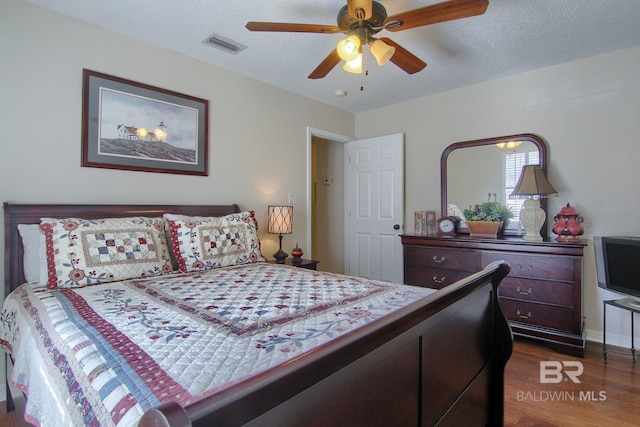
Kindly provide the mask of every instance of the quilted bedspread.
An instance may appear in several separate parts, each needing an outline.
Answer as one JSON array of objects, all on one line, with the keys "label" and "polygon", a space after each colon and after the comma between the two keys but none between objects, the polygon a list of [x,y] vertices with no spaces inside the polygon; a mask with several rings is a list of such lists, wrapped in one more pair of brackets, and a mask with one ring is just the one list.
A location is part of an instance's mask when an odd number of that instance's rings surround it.
[{"label": "quilted bedspread", "polygon": [[28,394],[27,415],[29,421],[42,425],[135,425],[145,410],[164,401],[174,400],[185,406],[191,403],[352,330],[433,292],[429,289],[406,286],[265,263],[257,263],[202,272],[175,274],[68,289],[51,290],[26,284],[15,290],[5,301],[0,318],[0,343],[15,361],[12,382]]}]

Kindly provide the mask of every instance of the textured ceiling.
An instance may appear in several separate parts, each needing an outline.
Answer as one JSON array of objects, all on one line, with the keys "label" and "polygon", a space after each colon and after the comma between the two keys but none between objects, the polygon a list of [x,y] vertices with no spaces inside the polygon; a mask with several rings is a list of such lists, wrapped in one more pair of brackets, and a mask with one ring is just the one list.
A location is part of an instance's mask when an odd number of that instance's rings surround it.
[{"label": "textured ceiling", "polygon": [[[390,62],[380,68],[370,57],[367,76],[346,73],[339,65],[323,79],[311,80],[306,77],[332,51],[343,36],[339,34],[278,33],[250,32],[245,27],[246,21],[264,21],[336,25],[337,13],[347,0],[108,0],[27,0],[29,2],[186,55],[348,111],[359,112],[525,71],[633,46],[640,45],[640,0],[491,0],[484,15],[396,32],[381,31],[377,37],[389,37],[429,64],[420,72],[410,76]],[[434,4],[441,0],[379,0],[390,15]],[[212,32],[248,47],[235,55],[202,44]],[[335,90],[345,90],[348,96],[336,97]]]}]

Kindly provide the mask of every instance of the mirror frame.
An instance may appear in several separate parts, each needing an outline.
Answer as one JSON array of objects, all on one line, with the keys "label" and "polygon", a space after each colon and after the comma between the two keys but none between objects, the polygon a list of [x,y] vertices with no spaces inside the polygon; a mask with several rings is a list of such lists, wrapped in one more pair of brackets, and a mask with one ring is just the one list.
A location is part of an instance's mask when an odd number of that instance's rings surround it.
[{"label": "mirror frame", "polygon": [[[545,142],[539,136],[532,134],[519,134],[515,135],[496,137],[483,139],[458,142],[452,144],[445,148],[441,156],[440,167],[441,171],[440,175],[441,185],[441,216],[447,216],[447,160],[449,155],[454,151],[460,149],[482,146],[494,145],[498,143],[516,140],[531,142],[538,148],[539,152],[540,165],[547,175],[548,154]],[[546,212],[547,216],[541,230],[542,237],[547,237],[548,233],[548,225],[547,199],[543,197],[540,201],[541,208]],[[469,234],[468,228],[458,228],[458,234]],[[513,236],[517,235],[516,230],[505,230],[504,234]]]}]

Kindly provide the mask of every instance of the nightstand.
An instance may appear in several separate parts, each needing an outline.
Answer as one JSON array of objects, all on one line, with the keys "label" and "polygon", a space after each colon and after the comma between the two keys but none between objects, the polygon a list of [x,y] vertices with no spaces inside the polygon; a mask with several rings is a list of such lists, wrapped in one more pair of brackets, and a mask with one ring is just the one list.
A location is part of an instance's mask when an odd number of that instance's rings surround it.
[{"label": "nightstand", "polygon": [[[316,270],[317,268],[317,264],[320,262],[316,260],[303,259],[298,263],[293,263],[293,258],[291,257],[287,257],[285,261],[285,265],[308,269],[312,270]],[[275,264],[275,260],[273,260],[269,262]]]}]

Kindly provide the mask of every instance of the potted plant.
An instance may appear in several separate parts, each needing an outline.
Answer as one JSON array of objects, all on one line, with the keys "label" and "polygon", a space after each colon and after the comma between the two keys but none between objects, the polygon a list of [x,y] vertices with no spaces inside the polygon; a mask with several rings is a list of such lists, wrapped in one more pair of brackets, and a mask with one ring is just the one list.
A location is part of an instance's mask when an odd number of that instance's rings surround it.
[{"label": "potted plant", "polygon": [[463,212],[469,228],[471,236],[488,237],[496,237],[501,230],[504,223],[514,215],[508,207],[498,202],[496,193],[489,193],[487,201],[470,207]]}]

